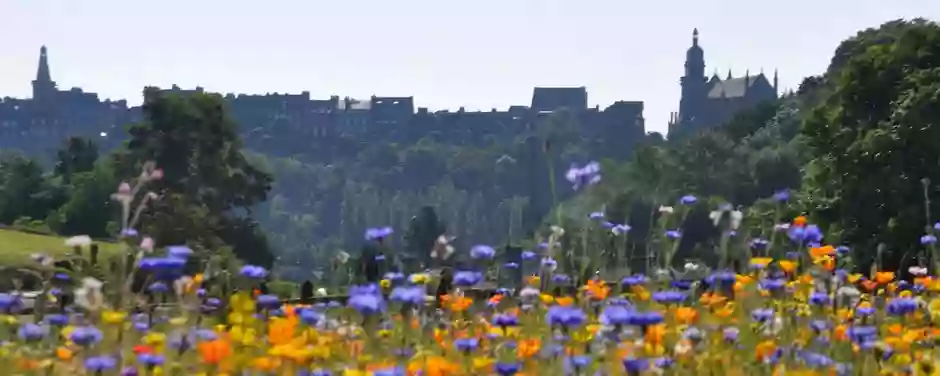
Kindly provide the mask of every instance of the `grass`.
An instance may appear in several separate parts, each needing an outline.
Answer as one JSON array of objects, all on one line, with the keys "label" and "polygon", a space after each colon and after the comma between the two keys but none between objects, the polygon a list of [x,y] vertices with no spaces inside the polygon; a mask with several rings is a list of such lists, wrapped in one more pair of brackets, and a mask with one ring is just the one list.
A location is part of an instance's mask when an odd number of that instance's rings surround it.
[{"label": "grass", "polygon": [[[16,266],[25,265],[30,262],[30,255],[36,253],[44,253],[57,258],[72,251],[69,247],[65,246],[66,237],[62,237],[29,233],[8,229],[0,229],[0,266]],[[113,243],[99,242],[100,256],[105,258],[112,254],[118,252],[120,245]]]}]

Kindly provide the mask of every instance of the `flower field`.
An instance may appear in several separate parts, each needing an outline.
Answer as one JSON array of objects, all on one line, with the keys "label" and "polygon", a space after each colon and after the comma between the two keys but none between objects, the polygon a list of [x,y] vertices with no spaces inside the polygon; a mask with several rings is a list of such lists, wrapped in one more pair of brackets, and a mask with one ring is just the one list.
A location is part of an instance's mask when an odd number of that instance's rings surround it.
[{"label": "flower field", "polygon": [[[22,304],[17,294],[0,294],[0,309],[4,313],[0,359],[7,374],[68,375],[623,375],[670,374],[799,375],[937,374],[935,342],[940,332],[933,324],[940,319],[940,283],[919,265],[904,272],[912,278],[901,281],[893,271],[875,271],[869,275],[851,274],[836,267],[844,248],[817,243],[815,228],[800,217],[780,228],[806,247],[780,258],[753,257],[745,271],[718,270],[696,280],[657,275],[630,274],[613,283],[592,278],[572,294],[551,294],[553,283],[560,281],[547,254],[535,259],[536,270],[519,289],[499,289],[490,298],[474,300],[460,292],[484,281],[482,272],[470,268],[453,273],[454,289],[439,297],[429,293],[439,281],[427,274],[388,273],[379,283],[350,286],[347,304],[284,305],[277,297],[261,294],[255,289],[269,271],[247,264],[234,277],[238,292],[221,296],[206,288],[204,275],[184,273],[191,249],[171,246],[161,255],[145,254],[131,271],[150,275],[146,293],[168,298],[164,304],[126,304],[132,297],[89,276],[76,283],[66,276],[51,273],[45,291],[54,302],[68,286],[74,287],[74,302],[61,312],[36,312],[40,320],[30,322],[15,315]],[[475,248],[474,257],[482,261],[494,256],[484,248]],[[37,255],[38,267],[48,266],[51,260]]]}]

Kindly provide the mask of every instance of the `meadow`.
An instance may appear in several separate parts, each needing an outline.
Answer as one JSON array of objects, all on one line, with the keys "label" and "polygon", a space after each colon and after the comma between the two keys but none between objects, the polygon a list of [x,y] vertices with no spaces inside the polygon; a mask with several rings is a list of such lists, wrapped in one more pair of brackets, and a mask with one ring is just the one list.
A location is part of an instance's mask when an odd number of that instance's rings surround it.
[{"label": "meadow", "polygon": [[[774,224],[769,239],[751,238],[744,242],[730,242],[744,220],[740,211],[721,204],[710,217],[723,234],[716,267],[686,261],[679,269],[672,268],[675,245],[683,237],[679,230],[662,230],[659,264],[646,274],[625,271],[613,281],[579,277],[563,267],[566,254],[560,247],[567,231],[555,225],[546,230],[540,246],[522,253],[522,262],[499,263],[493,246],[477,245],[466,251],[472,262],[455,270],[443,294],[435,294],[442,278],[428,273],[403,274],[391,270],[377,282],[347,286],[346,303],[285,304],[279,297],[259,291],[270,271],[252,264],[222,271],[198,263],[198,252],[184,245],[155,248],[153,239],[137,232],[133,218],[126,214],[118,252],[134,258],[98,280],[84,261],[88,254],[38,253],[30,256],[31,267],[44,281],[34,320],[19,316],[24,303],[18,293],[0,293],[0,366],[10,375],[569,375],[675,375],[698,374],[755,375],[937,375],[935,342],[940,332],[934,325],[940,318],[940,283],[923,263],[901,271],[875,269],[863,275],[847,269],[849,247],[826,243],[824,231],[803,215]],[[463,293],[483,284],[494,269],[521,269],[526,277],[522,285],[498,286],[489,298]],[[3,232],[35,250],[90,246],[90,238],[55,239]],[[696,205],[709,205],[688,194],[671,206],[660,207],[662,218],[683,217]],[[592,213],[587,222],[611,236],[628,236],[631,227],[606,221],[604,212]],[[570,182],[585,188],[599,181],[599,168],[591,164],[568,172]],[[122,185],[115,196],[129,213],[148,178],[146,172],[134,187]],[[381,247],[395,229],[384,227],[365,230],[366,241]],[[728,248],[744,243],[747,260],[737,271],[725,266],[738,254]],[[73,260],[70,270],[53,267],[57,257]],[[68,296],[71,302],[63,311],[48,305]],[[928,232],[920,240],[930,250],[937,238]],[[447,246],[434,249],[435,255],[462,252]],[[773,197],[783,204],[789,197],[781,192]],[[134,281],[146,281],[135,293]]]}]

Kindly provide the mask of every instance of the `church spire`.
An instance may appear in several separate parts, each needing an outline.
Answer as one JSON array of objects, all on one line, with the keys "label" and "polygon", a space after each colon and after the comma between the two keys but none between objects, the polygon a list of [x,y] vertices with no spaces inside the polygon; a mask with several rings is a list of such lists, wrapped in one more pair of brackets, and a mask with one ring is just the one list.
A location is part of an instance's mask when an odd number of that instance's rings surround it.
[{"label": "church spire", "polygon": [[693,30],[693,46],[698,46],[698,43],[699,33],[696,27]]},{"label": "church spire", "polygon": [[40,55],[36,78],[36,82],[43,83],[47,83],[52,81],[48,64],[47,50],[46,46],[42,45],[40,51]]}]

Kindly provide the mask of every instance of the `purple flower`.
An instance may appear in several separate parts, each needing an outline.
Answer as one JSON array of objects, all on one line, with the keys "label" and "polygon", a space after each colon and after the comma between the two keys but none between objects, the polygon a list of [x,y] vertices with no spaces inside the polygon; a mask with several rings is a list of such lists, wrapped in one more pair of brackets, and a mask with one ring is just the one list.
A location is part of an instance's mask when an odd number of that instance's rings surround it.
[{"label": "purple flower", "polygon": [[887,308],[887,312],[892,315],[900,316],[912,313],[916,311],[918,307],[917,301],[911,298],[895,298],[888,303]]},{"label": "purple flower", "polygon": [[658,324],[663,322],[664,318],[662,314],[658,312],[652,311],[646,312],[635,312],[630,316],[629,324],[635,326],[645,327]]},{"label": "purple flower", "polygon": [[170,290],[168,287],[165,283],[161,282],[154,282],[148,286],[147,290],[152,293],[164,293]]},{"label": "purple flower", "polygon": [[463,287],[467,287],[475,285],[483,280],[483,276],[481,272],[473,271],[458,271],[454,274],[453,281],[454,285]]},{"label": "purple flower", "polygon": [[476,338],[460,338],[453,341],[456,348],[460,351],[469,352],[475,350],[479,345],[479,340]]},{"label": "purple flower", "polygon": [[823,235],[817,225],[812,225],[802,226],[791,226],[788,230],[788,236],[793,242],[804,245],[811,243],[818,243],[822,241]]},{"label": "purple flower", "polygon": [[94,344],[100,342],[103,338],[103,333],[97,328],[90,326],[86,326],[82,327],[75,327],[70,335],[70,340],[76,344],[83,346]]},{"label": "purple flower", "polygon": [[153,367],[158,366],[164,364],[165,358],[161,355],[143,353],[137,356],[137,361],[147,367]]},{"label": "purple flower", "polygon": [[602,212],[591,212],[588,217],[592,220],[599,220],[604,218],[604,213]]},{"label": "purple flower", "polygon": [[620,305],[608,305],[601,314],[600,322],[605,325],[629,325],[632,317],[632,312],[627,307]]},{"label": "purple flower", "polygon": [[650,367],[650,363],[649,359],[642,358],[638,359],[634,358],[629,358],[622,360],[626,371],[630,374],[639,374],[645,371]]},{"label": "purple flower", "polygon": [[581,325],[585,322],[587,318],[584,312],[578,308],[570,306],[552,306],[546,315],[546,321],[552,326],[561,326],[568,327]]},{"label": "purple flower", "polygon": [[669,239],[671,240],[675,240],[681,237],[681,232],[678,230],[670,230],[665,232],[665,236]]},{"label": "purple flower", "polygon": [[476,245],[471,248],[470,254],[472,258],[477,259],[492,259],[495,255],[495,250],[491,247],[487,245]]},{"label": "purple flower", "polygon": [[766,240],[759,238],[754,238],[749,241],[749,247],[754,250],[762,250],[766,249],[769,244],[770,243]]},{"label": "purple flower", "polygon": [[379,228],[370,228],[366,230],[365,235],[365,239],[369,241],[380,241],[394,233],[393,227],[381,227]]},{"label": "purple flower", "polygon": [[85,360],[85,366],[89,371],[96,372],[102,372],[111,369],[115,367],[117,363],[115,358],[108,356],[99,356],[95,357],[90,357]]},{"label": "purple flower", "polygon": [[519,320],[517,316],[508,314],[498,314],[494,316],[492,321],[494,326],[505,327],[511,327],[515,326],[519,324]]},{"label": "purple flower", "polygon": [[370,315],[384,312],[385,308],[385,303],[381,296],[377,294],[359,294],[357,295],[353,295],[349,297],[347,304],[363,315]]},{"label": "purple flower", "polygon": [[683,301],[687,298],[686,294],[676,291],[659,291],[653,293],[651,297],[654,301],[661,303],[668,304],[675,304]]},{"label": "purple flower", "polygon": [[751,312],[752,319],[758,322],[764,322],[774,317],[775,313],[772,309],[760,308],[761,309],[756,309]]},{"label": "purple flower", "polygon": [[167,255],[170,257],[182,259],[186,259],[193,254],[193,251],[188,247],[184,245],[178,245],[176,246],[171,246],[167,247]]},{"label": "purple flower", "polygon": [[239,274],[245,277],[253,279],[263,279],[268,274],[264,267],[252,265],[244,265],[240,270]]},{"label": "purple flower", "polygon": [[691,195],[686,195],[680,198],[680,203],[684,205],[691,205],[696,203],[697,202],[697,198],[695,196]]},{"label": "purple flower", "polygon": [[277,296],[268,294],[265,294],[257,296],[256,301],[257,305],[263,308],[269,309],[276,308],[281,306],[281,301]]},{"label": "purple flower", "polygon": [[495,365],[495,369],[498,375],[503,376],[512,376],[518,373],[521,369],[521,365],[518,363],[498,363]]},{"label": "purple flower", "polygon": [[401,286],[393,289],[390,295],[389,299],[393,301],[399,302],[404,304],[419,305],[424,303],[426,292],[425,288],[422,286]]},{"label": "purple flower", "polygon": [[640,274],[636,274],[638,275],[629,276],[622,279],[621,285],[627,287],[631,286],[640,285],[646,283],[647,279],[644,275]]},{"label": "purple flower", "polygon": [[621,235],[626,233],[630,231],[631,230],[631,226],[624,224],[615,224],[611,229],[612,233],[615,235]]},{"label": "purple flower", "polygon": [[934,244],[938,241],[937,240],[936,236],[929,234],[921,236],[920,241],[922,245],[930,245]]},{"label": "purple flower", "polygon": [[531,251],[523,251],[521,255],[522,260],[526,261],[528,260],[532,260],[537,258],[537,254]]},{"label": "purple flower", "polygon": [[789,200],[790,196],[790,195],[788,190],[782,190],[774,193],[773,198],[775,201],[780,202],[784,202]]},{"label": "purple flower", "polygon": [[158,272],[163,271],[168,271],[181,269],[185,264],[185,260],[176,258],[166,257],[164,258],[143,258],[138,261],[138,266],[141,270]]},{"label": "purple flower", "polygon": [[44,338],[48,332],[48,327],[34,324],[28,323],[20,327],[17,331],[17,336],[25,341],[30,342],[36,341],[40,340]]},{"label": "purple flower", "polygon": [[573,184],[573,189],[578,190],[580,187],[592,185],[599,183],[601,179],[600,170],[600,165],[596,162],[591,161],[582,167],[578,167],[576,164],[572,164],[570,169],[566,172],[566,179]]}]

